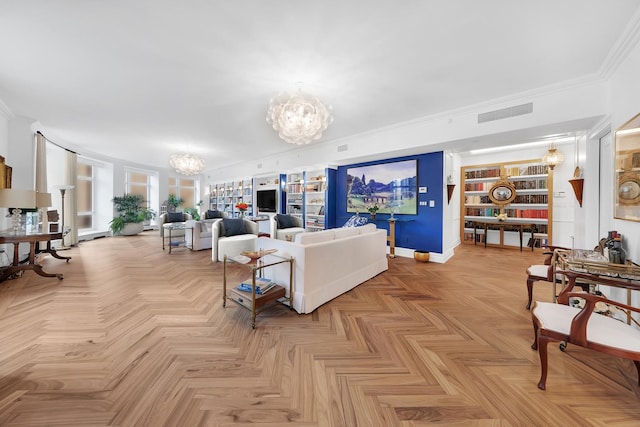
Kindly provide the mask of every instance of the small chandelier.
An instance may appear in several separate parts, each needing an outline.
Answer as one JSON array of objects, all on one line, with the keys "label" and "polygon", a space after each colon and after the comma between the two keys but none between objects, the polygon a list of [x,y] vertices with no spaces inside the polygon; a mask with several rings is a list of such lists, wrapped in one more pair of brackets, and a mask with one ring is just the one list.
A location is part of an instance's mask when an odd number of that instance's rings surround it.
[{"label": "small chandelier", "polygon": [[542,158],[542,162],[548,166],[552,170],[558,165],[562,163],[564,159],[564,155],[560,152],[558,152],[556,147],[554,143],[551,143],[548,151]]},{"label": "small chandelier", "polygon": [[280,95],[271,100],[266,120],[279,134],[280,138],[288,143],[300,145],[308,144],[321,138],[323,132],[333,120],[330,111],[330,107],[325,106],[318,98],[309,95],[303,94],[300,87],[297,93]]},{"label": "small chandelier", "polygon": [[175,170],[177,172],[184,175],[195,175],[199,174],[203,170],[205,166],[205,162],[199,157],[195,155],[189,154],[175,154],[171,155],[169,163]]}]

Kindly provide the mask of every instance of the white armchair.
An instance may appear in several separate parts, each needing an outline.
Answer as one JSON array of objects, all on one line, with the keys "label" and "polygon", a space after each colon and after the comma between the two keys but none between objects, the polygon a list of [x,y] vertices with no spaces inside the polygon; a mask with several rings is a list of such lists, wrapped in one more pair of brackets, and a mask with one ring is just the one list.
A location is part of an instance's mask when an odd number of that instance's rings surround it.
[{"label": "white armchair", "polygon": [[253,251],[257,250],[257,241],[259,230],[258,224],[250,220],[244,218],[233,219],[223,218],[212,223],[212,261],[223,261],[226,254],[229,257],[234,257],[245,251]]},{"label": "white armchair", "polygon": [[187,231],[185,234],[185,238],[187,246],[196,251],[212,248],[212,233],[213,223],[221,220],[204,220],[200,221],[190,220],[186,221],[186,227],[194,229],[192,233]]},{"label": "white armchair", "polygon": [[[180,212],[172,212],[170,213],[166,213],[159,215],[158,220],[159,230],[161,238],[164,238],[164,231],[163,224],[171,222],[185,222],[192,219],[191,215],[186,213]],[[184,230],[176,230],[171,233],[173,237],[184,235]]]},{"label": "white armchair", "polygon": [[299,217],[291,215],[284,215],[278,214],[270,218],[270,232],[271,238],[283,240],[293,241],[296,234],[300,233],[305,231],[303,220]]}]

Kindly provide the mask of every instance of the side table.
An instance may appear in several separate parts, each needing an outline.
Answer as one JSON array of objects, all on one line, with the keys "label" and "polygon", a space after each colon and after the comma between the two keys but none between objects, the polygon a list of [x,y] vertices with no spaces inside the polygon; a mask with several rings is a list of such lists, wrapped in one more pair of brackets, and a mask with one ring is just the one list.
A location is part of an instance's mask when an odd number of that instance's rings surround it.
[{"label": "side table", "polygon": [[[241,263],[232,258],[228,258],[225,254],[223,262],[223,307],[226,307],[226,302],[228,298],[251,312],[251,327],[255,330],[255,323],[256,315],[268,307],[279,302],[284,303],[288,303],[290,310],[293,310],[293,257],[286,257],[275,254],[276,250],[263,250],[252,252],[244,252],[241,254],[250,260],[245,264]],[[289,297],[286,296],[286,288],[280,285],[276,285],[263,294],[256,294],[256,278],[265,268],[284,263],[289,263]],[[230,288],[227,293],[227,271],[228,265],[234,263],[251,271],[251,292],[246,292],[238,290],[235,286]],[[264,262],[263,257],[268,255],[275,257],[276,261],[268,262]]]},{"label": "side table", "polygon": [[[165,239],[168,239],[168,243],[169,249],[168,253],[171,254],[172,248],[173,246],[181,246],[188,247],[186,241],[186,233],[189,229],[191,233],[191,240],[193,243],[193,227],[187,227],[185,222],[176,222],[174,223],[166,223],[162,225],[163,229],[163,251],[165,248]],[[175,241],[175,245],[174,244],[172,232],[181,230],[184,232],[180,235],[183,239],[179,241]]]}]

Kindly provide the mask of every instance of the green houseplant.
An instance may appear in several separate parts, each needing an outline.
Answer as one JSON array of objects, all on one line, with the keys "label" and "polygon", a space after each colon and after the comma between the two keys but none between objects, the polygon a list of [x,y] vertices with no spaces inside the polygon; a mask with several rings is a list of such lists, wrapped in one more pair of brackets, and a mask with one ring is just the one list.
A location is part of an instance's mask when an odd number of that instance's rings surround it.
[{"label": "green houseplant", "polygon": [[110,223],[110,228],[113,234],[130,235],[137,234],[143,230],[143,222],[155,218],[155,212],[145,206],[146,203],[143,198],[139,195],[127,193],[122,196],[114,197],[112,201],[119,216],[114,217]]}]

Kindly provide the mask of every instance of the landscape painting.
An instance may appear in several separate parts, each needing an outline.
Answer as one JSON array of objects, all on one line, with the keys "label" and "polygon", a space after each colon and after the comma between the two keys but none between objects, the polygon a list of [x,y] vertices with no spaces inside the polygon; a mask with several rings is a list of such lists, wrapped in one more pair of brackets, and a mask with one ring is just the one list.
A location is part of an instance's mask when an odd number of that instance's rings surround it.
[{"label": "landscape painting", "polygon": [[351,168],[347,168],[347,212],[353,212],[366,213],[370,207],[376,205],[378,208],[377,213],[410,214],[417,214],[417,159],[393,162]]}]

